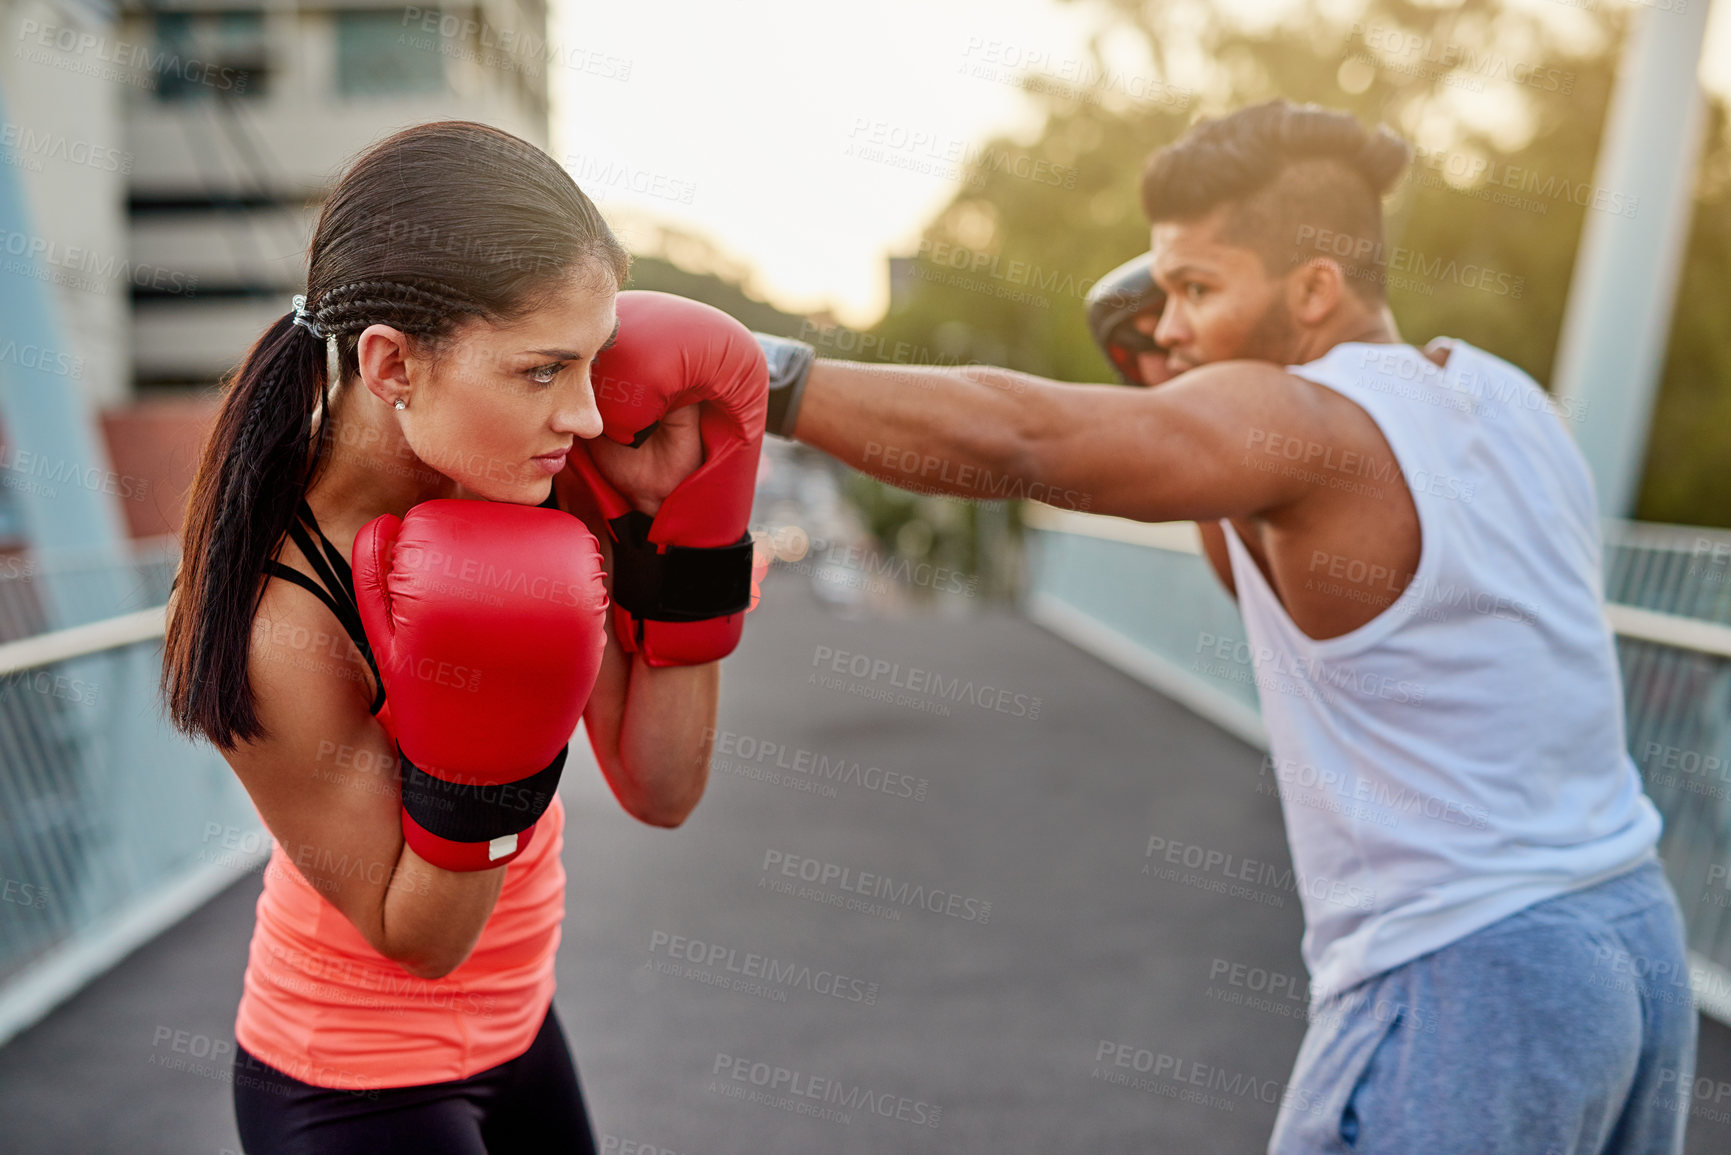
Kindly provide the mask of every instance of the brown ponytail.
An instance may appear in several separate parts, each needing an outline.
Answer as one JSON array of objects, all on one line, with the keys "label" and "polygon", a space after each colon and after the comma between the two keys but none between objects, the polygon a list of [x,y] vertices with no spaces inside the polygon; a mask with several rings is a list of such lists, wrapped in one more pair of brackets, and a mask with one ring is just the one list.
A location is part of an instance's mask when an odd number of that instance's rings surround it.
[{"label": "brown ponytail", "polygon": [[[373,323],[386,323],[418,338],[436,342],[467,315],[508,323],[537,307],[540,292],[574,269],[590,264],[598,281],[624,282],[629,258],[570,175],[539,149],[501,130],[471,122],[451,121],[414,126],[374,146],[353,164],[324,204],[309,255],[307,311],[323,333],[336,335],[343,376],[357,373],[354,336]],[[225,398],[201,458],[183,531],[181,563],[165,636],[163,691],[172,722],[188,734],[201,734],[224,749],[264,736],[248,674],[253,619],[262,593],[265,561],[276,554],[321,461],[324,437],[314,440],[311,425],[326,388],[325,344],[286,313],[259,338],[227,381]]]}]

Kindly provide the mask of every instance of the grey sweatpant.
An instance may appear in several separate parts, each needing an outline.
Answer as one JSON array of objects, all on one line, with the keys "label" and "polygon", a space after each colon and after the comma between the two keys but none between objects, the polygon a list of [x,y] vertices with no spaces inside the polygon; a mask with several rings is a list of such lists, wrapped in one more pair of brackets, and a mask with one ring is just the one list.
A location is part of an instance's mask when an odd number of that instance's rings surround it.
[{"label": "grey sweatpant", "polygon": [[1269,1146],[1270,1155],[1319,1155],[1345,1152],[1402,1155],[1681,1155],[1694,1071],[1696,1022],[1677,901],[1656,860],[1621,876],[1535,905],[1316,1004]]}]

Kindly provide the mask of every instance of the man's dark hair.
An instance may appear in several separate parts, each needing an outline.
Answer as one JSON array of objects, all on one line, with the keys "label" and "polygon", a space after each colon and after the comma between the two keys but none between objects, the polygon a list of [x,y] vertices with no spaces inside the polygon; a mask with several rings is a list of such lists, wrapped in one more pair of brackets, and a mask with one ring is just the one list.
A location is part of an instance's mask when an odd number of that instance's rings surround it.
[{"label": "man's dark hair", "polygon": [[1256,251],[1270,274],[1277,276],[1316,256],[1336,259],[1361,297],[1379,303],[1384,297],[1385,262],[1381,199],[1397,182],[1411,154],[1407,143],[1384,126],[1369,131],[1347,112],[1280,100],[1245,108],[1225,116],[1199,122],[1179,140],[1151,154],[1142,177],[1142,205],[1150,222],[1195,220],[1224,205],[1228,207],[1219,240]]}]

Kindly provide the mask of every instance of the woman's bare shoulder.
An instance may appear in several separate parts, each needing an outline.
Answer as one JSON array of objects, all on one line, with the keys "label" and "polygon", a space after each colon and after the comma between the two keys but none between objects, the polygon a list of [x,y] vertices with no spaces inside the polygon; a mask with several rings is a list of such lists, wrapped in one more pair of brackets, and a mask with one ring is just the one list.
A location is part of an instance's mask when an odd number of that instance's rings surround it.
[{"label": "woman's bare shoulder", "polygon": [[[363,716],[369,715],[374,689],[371,672],[359,650],[329,607],[311,591],[278,575],[267,573],[251,625],[248,672],[262,709],[276,700],[305,704],[314,700],[334,706],[356,705]],[[298,548],[288,541],[277,558],[280,563],[322,585]]]}]

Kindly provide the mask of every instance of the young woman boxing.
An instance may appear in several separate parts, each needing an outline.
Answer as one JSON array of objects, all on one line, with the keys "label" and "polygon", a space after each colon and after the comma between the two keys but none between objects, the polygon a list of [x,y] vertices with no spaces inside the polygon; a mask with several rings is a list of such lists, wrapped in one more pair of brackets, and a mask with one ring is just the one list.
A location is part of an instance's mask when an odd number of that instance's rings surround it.
[{"label": "young woman boxing", "polygon": [[593,1151],[593,1135],[571,1057],[551,1004],[565,886],[560,854],[565,816],[556,788],[579,715],[600,767],[625,810],[648,824],[677,826],[702,796],[722,658],[736,641],[750,589],[750,541],[742,541],[763,421],[765,368],[750,334],[715,310],[658,294],[620,294],[628,257],[571,177],[532,144],[480,124],[444,121],[398,132],[357,159],[325,203],[310,250],[306,294],[257,341],[233,376],[194,484],[166,640],[164,692],[175,723],[221,748],[273,836],[236,1025],[235,1109],[248,1153]]}]

